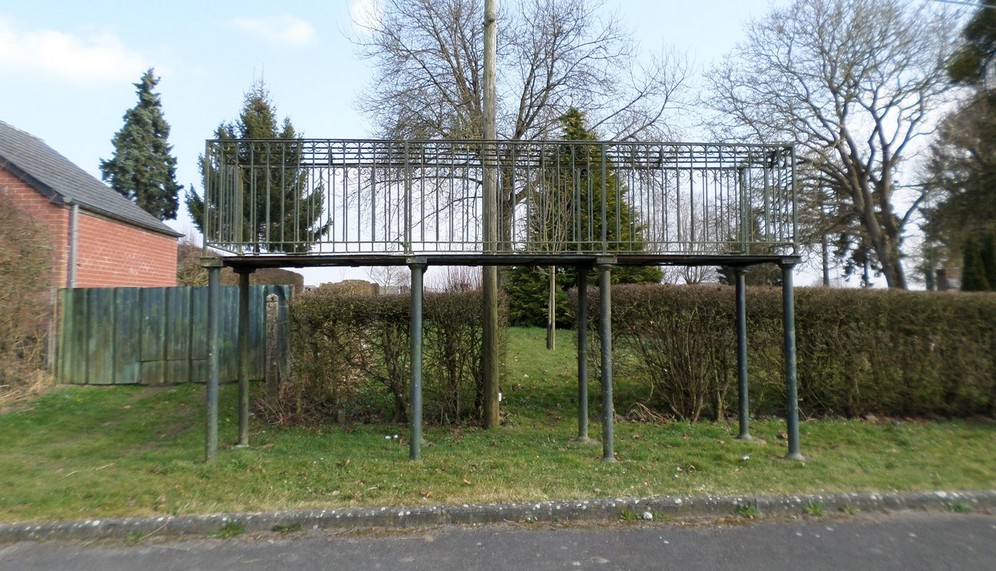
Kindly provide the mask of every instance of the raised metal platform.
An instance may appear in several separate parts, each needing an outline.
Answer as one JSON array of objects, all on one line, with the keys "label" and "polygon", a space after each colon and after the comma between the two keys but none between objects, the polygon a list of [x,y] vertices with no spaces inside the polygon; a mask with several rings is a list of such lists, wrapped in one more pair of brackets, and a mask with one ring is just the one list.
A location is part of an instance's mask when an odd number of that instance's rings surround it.
[{"label": "raised metal platform", "polygon": [[[583,141],[396,141],[303,139],[299,140],[208,140],[204,161],[205,193],[203,227],[206,247],[227,252],[227,257],[204,259],[209,270],[211,363],[208,387],[206,458],[210,461],[217,454],[218,378],[217,343],[219,269],[225,264],[240,271],[240,353],[247,351],[249,272],[260,267],[408,265],[411,269],[412,345],[410,458],[418,459],[421,439],[421,348],[423,275],[430,265],[568,265],[598,267],[600,312],[603,460],[614,461],[612,429],[611,271],[618,265],[719,265],[735,267],[740,438],[748,438],[745,283],[742,267],[770,262],[782,266],[788,458],[803,459],[799,447],[792,271],[798,260],[796,242],[795,154],[792,145],[752,145]],[[587,319],[584,304],[578,306],[578,403],[587,403],[586,343]],[[239,444],[248,445],[248,380],[240,373]],[[495,181],[497,205],[488,200],[491,231],[485,241],[484,178]],[[587,411],[579,408],[579,436],[587,434]],[[579,298],[584,299],[586,272],[578,272]]]}]

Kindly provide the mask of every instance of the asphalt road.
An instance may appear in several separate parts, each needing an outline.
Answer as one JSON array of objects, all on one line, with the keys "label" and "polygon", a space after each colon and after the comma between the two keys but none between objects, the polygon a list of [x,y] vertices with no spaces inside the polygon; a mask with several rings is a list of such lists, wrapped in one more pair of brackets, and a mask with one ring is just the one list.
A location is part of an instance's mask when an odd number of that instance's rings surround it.
[{"label": "asphalt road", "polygon": [[117,542],[28,542],[0,545],[0,569],[14,571],[57,570],[213,570],[371,569],[486,570],[601,569],[761,570],[803,569],[996,570],[996,515],[903,512],[898,513],[744,523],[716,521],[687,524],[663,523],[620,524],[567,527],[509,525],[334,533],[320,532],[283,536],[272,534],[238,538],[167,541],[150,539],[133,545]]}]

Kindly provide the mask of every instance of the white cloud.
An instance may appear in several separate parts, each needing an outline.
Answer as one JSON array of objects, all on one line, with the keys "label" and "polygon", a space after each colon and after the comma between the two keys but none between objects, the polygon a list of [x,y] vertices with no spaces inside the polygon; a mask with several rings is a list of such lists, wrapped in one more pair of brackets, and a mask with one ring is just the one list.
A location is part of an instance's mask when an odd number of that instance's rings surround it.
[{"label": "white cloud", "polygon": [[50,77],[58,80],[80,84],[124,81],[133,81],[149,66],[141,56],[124,45],[118,37],[105,33],[83,37],[60,31],[30,29],[18,25],[0,15],[0,69]]},{"label": "white cloud", "polygon": [[267,18],[238,18],[231,21],[236,27],[248,33],[262,37],[271,42],[290,45],[303,45],[311,42],[316,37],[316,30],[314,26],[305,20],[289,15]]},{"label": "white cloud", "polygon": [[350,4],[349,11],[354,31],[359,34],[366,34],[371,29],[377,26],[382,16],[382,11],[378,0],[355,0]]}]

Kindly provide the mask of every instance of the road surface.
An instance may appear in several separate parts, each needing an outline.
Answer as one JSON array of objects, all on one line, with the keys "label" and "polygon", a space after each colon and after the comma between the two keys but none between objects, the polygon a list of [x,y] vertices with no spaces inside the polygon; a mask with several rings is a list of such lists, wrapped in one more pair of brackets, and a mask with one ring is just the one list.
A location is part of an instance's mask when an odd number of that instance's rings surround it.
[{"label": "road surface", "polygon": [[598,569],[763,570],[877,569],[888,570],[996,569],[996,515],[904,512],[886,515],[881,514],[741,522],[732,520],[689,523],[640,523],[556,527],[545,525],[454,526],[415,530],[388,530],[271,534],[222,539],[145,540],[131,544],[124,542],[28,542],[0,545],[0,569],[22,571],[51,570],[238,571],[311,569],[490,570]]}]

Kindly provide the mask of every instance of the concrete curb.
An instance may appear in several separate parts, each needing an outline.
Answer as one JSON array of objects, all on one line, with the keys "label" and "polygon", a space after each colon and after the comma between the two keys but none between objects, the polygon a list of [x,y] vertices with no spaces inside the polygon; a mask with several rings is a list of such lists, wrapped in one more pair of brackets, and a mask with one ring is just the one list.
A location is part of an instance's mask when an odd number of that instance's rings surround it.
[{"label": "concrete curb", "polygon": [[987,513],[996,510],[996,490],[977,491],[946,491],[895,493],[852,493],[775,496],[669,497],[559,501],[528,503],[286,511],[257,513],[121,518],[79,521],[0,524],[0,543],[23,541],[60,540],[126,539],[151,535],[161,536],[210,535],[234,524],[240,532],[302,531],[328,529],[391,528],[407,528],[444,525],[490,524],[503,522],[540,523],[594,522],[627,519],[705,518],[731,516],[744,506],[751,506],[760,516],[798,516],[804,514],[806,505],[821,505],[824,514],[847,512],[878,512],[898,510],[940,510],[963,509]]}]

